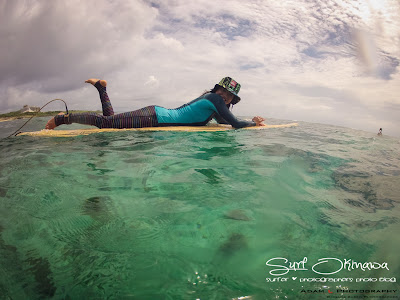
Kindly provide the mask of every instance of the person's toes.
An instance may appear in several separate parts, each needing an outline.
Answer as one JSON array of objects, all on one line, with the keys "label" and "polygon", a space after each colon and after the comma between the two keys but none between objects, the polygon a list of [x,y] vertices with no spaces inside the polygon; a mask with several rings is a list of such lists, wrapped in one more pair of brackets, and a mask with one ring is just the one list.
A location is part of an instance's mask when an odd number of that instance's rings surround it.
[{"label": "person's toes", "polygon": [[89,83],[93,85],[95,85],[99,80],[100,82],[100,84],[104,87],[106,87],[107,83],[107,81],[105,80],[103,80],[92,78],[87,80],[86,79],[85,83]]},{"label": "person's toes", "polygon": [[86,79],[85,83],[89,83],[93,85],[98,81],[99,81],[99,79],[91,78],[87,80]]}]

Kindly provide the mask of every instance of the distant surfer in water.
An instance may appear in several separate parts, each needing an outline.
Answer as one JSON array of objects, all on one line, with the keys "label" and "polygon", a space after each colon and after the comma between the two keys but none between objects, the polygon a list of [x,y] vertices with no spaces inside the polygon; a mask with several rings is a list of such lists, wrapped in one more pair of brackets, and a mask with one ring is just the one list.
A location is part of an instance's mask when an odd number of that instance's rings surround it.
[{"label": "distant surfer in water", "polygon": [[67,115],[62,113],[49,120],[45,128],[48,129],[53,129],[59,125],[66,124],[76,123],[95,126],[99,128],[136,128],[149,127],[172,126],[205,126],[210,120],[214,118],[221,124],[229,124],[236,128],[240,128],[252,126],[266,126],[262,122],[266,120],[259,116],[254,117],[251,121],[239,120],[230,112],[229,107],[238,103],[241,99],[238,95],[241,85],[230,77],[224,77],[213,89],[194,100],[175,109],[168,109],[163,107],[151,105],[134,111],[118,114],[114,114],[111,103],[106,91],[107,82],[105,80],[93,79],[89,79],[85,81],[96,87],[100,95],[100,99],[102,104],[103,115],[92,113],[71,113]]},{"label": "distant surfer in water", "polygon": [[376,135],[381,136],[382,136],[382,128],[380,128],[378,134]]}]

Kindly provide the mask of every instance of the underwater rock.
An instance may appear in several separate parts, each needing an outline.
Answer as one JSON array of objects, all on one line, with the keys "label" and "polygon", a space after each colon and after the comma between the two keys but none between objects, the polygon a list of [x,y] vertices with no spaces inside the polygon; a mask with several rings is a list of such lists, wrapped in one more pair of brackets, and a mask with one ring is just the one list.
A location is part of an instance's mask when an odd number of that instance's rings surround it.
[{"label": "underwater rock", "polygon": [[246,215],[245,211],[244,211],[240,209],[235,209],[237,210],[232,210],[226,213],[225,213],[224,217],[228,219],[238,220],[245,221],[250,221],[251,219]]},{"label": "underwater rock", "polygon": [[372,206],[367,203],[366,203],[362,200],[344,199],[344,202],[350,205],[361,209],[365,211],[366,212],[371,213],[376,212],[376,209]]},{"label": "underwater rock", "polygon": [[21,266],[18,255],[17,248],[11,245],[6,244],[2,237],[2,233],[4,229],[0,224],[0,250],[1,254],[0,259],[0,265],[5,275],[7,273],[6,278],[2,278],[2,282],[0,282],[0,299],[14,299],[11,297],[12,293],[12,288],[9,283],[6,279],[12,278],[16,280],[22,280],[15,274],[19,272],[22,273],[20,266]]},{"label": "underwater rock", "polygon": [[87,199],[86,200],[84,206],[85,211],[92,211],[97,212],[101,210],[101,197],[94,196],[96,197],[91,197]]},{"label": "underwater rock", "polygon": [[87,215],[93,218],[94,219],[100,219],[109,212],[105,203],[111,199],[107,196],[94,196],[96,197],[91,197],[85,200],[84,204],[83,205],[83,214]]},{"label": "underwater rock", "polygon": [[364,229],[368,229],[367,230],[372,228],[375,229],[384,229],[388,227],[390,225],[398,223],[397,218],[391,217],[393,218],[388,218],[382,219],[377,221],[367,220],[356,221],[354,224],[356,227]]},{"label": "underwater rock", "polygon": [[2,250],[2,252],[3,258],[7,257],[7,253],[11,254],[10,255],[10,257],[16,256],[17,254],[17,248],[11,245],[6,244],[4,240],[3,239],[2,234],[4,230],[3,226],[1,224],[0,227],[0,250]]},{"label": "underwater rock", "polygon": [[331,219],[331,218],[324,214],[320,214],[319,219],[318,217],[318,222],[320,222],[322,224],[330,226],[331,227],[338,228],[342,227],[338,224],[334,224],[330,221]]},{"label": "underwater rock", "polygon": [[228,239],[228,240],[223,243],[219,248],[219,251],[224,254],[229,256],[240,250],[245,249],[248,247],[247,240],[245,236],[243,234],[239,233],[233,233]]},{"label": "underwater rock", "polygon": [[25,261],[31,266],[28,270],[33,274],[36,282],[36,289],[38,294],[43,298],[49,298],[53,297],[55,293],[57,288],[55,286],[53,282],[53,278],[51,270],[49,261],[47,259],[40,257],[36,258],[30,257]]},{"label": "underwater rock", "polygon": [[45,194],[44,195],[41,202],[44,206],[49,206],[53,204],[58,203],[62,200],[60,198],[54,191],[50,191]]},{"label": "underwater rock", "polygon": [[195,171],[200,173],[207,177],[206,182],[210,184],[217,184],[222,182],[220,181],[222,181],[218,172],[212,169],[195,169]]},{"label": "underwater rock", "polygon": [[142,184],[145,192],[149,192],[153,190],[153,187],[149,186],[147,182],[150,177],[154,175],[155,171],[154,170],[150,170],[152,171],[146,172],[144,175],[143,173]]},{"label": "underwater rock", "polygon": [[7,193],[7,189],[3,188],[0,187],[0,197],[5,197]]},{"label": "underwater rock", "polygon": [[86,165],[93,171],[99,172],[96,174],[103,175],[107,173],[112,172],[114,171],[110,169],[98,168],[97,167],[94,163],[87,163]]},{"label": "underwater rock", "polygon": [[291,155],[296,154],[296,151],[301,151],[299,150],[290,148],[285,145],[281,144],[275,144],[277,143],[270,145],[260,145],[260,147],[266,155],[270,156],[287,157]]},{"label": "underwater rock", "polygon": [[344,200],[350,205],[361,208],[368,211],[376,211],[377,209],[388,210],[392,209],[395,205],[396,202],[400,202],[400,179],[397,177],[392,177],[377,175],[341,173],[337,172],[332,175],[332,177],[336,184],[336,186],[350,193],[356,193],[360,195],[360,200]]}]

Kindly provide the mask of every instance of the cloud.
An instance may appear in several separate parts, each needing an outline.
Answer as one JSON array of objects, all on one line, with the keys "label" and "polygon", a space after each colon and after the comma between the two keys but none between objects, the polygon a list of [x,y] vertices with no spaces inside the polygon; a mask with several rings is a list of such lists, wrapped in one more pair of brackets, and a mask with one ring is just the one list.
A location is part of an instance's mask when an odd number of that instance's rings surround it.
[{"label": "cloud", "polygon": [[[2,42],[0,48],[0,83],[6,83],[10,85],[39,84],[38,88],[43,92],[63,91],[73,88],[67,84],[71,78],[81,77],[90,72],[97,74],[105,74],[120,69],[135,56],[137,48],[133,47],[136,42],[140,40],[147,26],[156,16],[156,11],[142,3],[126,4],[130,2],[90,1],[6,1],[2,2],[0,11],[1,23],[0,35]],[[64,89],[60,82],[65,82]],[[74,87],[78,87],[78,80]]]},{"label": "cloud", "polygon": [[147,81],[143,84],[146,86],[151,87],[158,87],[159,85],[159,81],[156,77],[151,75],[152,76],[149,76]]},{"label": "cloud", "polygon": [[[109,81],[109,93],[116,111],[133,110],[145,105],[158,104],[167,107],[175,107],[191,100],[210,88],[224,76],[230,75],[242,84],[241,96],[243,100],[233,111],[238,115],[263,114],[270,117],[330,123],[368,130],[385,121],[384,111],[398,112],[400,43],[400,4],[395,1],[348,1],[342,0],[314,1],[234,1],[227,2],[206,0],[190,1],[177,0],[85,1],[5,1],[0,4],[0,98],[0,110],[18,109],[21,104],[36,104],[46,98],[68,96],[71,109],[79,109],[82,105],[99,110],[97,95],[90,87],[82,84],[88,77],[103,77]],[[391,133],[400,124],[393,118]]]}]

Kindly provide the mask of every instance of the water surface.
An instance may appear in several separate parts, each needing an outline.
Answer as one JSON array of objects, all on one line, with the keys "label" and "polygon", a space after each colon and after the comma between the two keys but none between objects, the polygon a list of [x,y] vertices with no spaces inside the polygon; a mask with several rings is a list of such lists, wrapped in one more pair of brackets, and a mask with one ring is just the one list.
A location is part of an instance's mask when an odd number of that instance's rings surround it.
[{"label": "water surface", "polygon": [[[399,250],[400,155],[398,139],[345,128],[300,122],[299,127],[258,131],[198,132],[129,132],[105,133],[69,138],[19,136],[0,141],[0,293],[4,299],[234,299],[246,296],[250,299],[324,299],[328,290],[347,289],[399,289],[398,282],[300,282],[300,278],[324,278],[309,269],[321,258],[351,259],[358,262],[387,262],[389,269],[341,271],[326,278],[396,278],[400,271]],[[277,282],[266,262],[278,257],[298,262],[308,257],[307,271],[291,271],[285,275],[287,282]],[[12,133],[23,120],[0,123],[2,137]],[[37,117],[27,128],[35,130],[43,127],[47,119]],[[285,123],[280,120],[271,120],[272,123]]]}]

